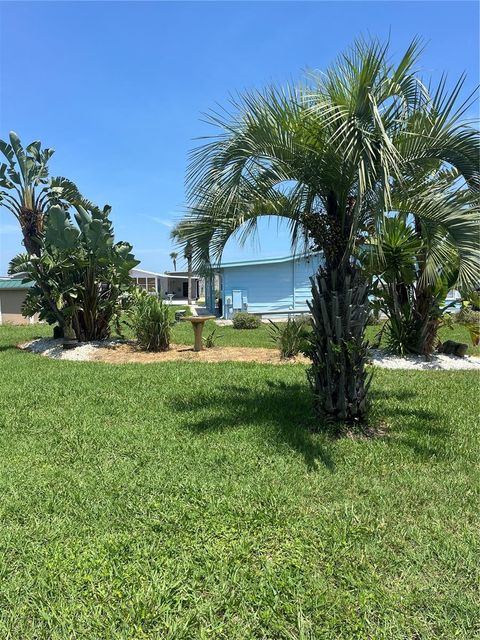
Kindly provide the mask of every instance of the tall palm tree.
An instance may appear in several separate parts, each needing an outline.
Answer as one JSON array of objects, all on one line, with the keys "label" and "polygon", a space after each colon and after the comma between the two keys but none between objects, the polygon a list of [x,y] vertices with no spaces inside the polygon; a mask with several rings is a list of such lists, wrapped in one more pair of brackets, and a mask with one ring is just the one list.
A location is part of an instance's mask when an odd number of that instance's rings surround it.
[{"label": "tall palm tree", "polygon": [[184,234],[183,224],[179,223],[171,232],[171,238],[179,243],[183,243],[184,249],[184,256],[187,262],[187,297],[189,306],[193,303],[192,288],[193,266],[193,244]]},{"label": "tall palm tree", "polygon": [[169,255],[172,260],[174,269],[175,272],[176,270],[176,262],[178,255],[178,253],[176,252],[171,252]]},{"label": "tall palm tree", "polygon": [[24,148],[16,133],[12,131],[9,135],[9,143],[0,139],[0,151],[8,162],[0,164],[0,205],[10,211],[18,221],[22,232],[24,245],[28,253],[39,256],[41,240],[43,233],[46,212],[51,205],[68,203],[81,198],[76,186],[64,177],[48,178],[48,162],[55,150],[47,148],[42,150],[40,141],[34,141]]},{"label": "tall palm tree", "polygon": [[[456,106],[462,80],[449,95],[443,81],[432,96],[414,70],[420,50],[417,40],[410,45],[396,66],[389,60],[387,44],[358,42],[331,67],[304,86],[246,94],[234,106],[235,114],[212,114],[211,121],[220,130],[214,138],[193,151],[187,178],[190,209],[182,223],[183,240],[193,242],[194,252],[209,239],[212,258],[218,260],[229,237],[236,233],[242,242],[254,232],[260,215],[284,216],[288,219],[294,243],[300,240],[323,252],[324,264],[312,280],[312,309],[314,330],[310,378],[319,414],[341,421],[362,421],[366,415],[366,396],[369,382],[365,371],[366,351],[364,332],[368,316],[368,286],[359,269],[355,253],[365,237],[379,229],[390,206],[392,181],[407,187],[404,175],[438,169],[447,164],[454,166],[469,189],[479,189],[478,159],[479,143],[477,130],[460,122],[467,105]],[[459,244],[466,239],[461,233],[463,211],[442,222]],[[460,268],[460,280],[470,278],[476,267],[468,258]],[[427,224],[438,222],[430,209],[418,211],[417,219]]]},{"label": "tall palm tree", "polygon": [[193,271],[192,267],[193,259],[193,246],[191,241],[187,240],[184,250],[184,255],[187,262],[187,289],[188,303],[190,306],[193,302],[192,289],[192,279]]}]

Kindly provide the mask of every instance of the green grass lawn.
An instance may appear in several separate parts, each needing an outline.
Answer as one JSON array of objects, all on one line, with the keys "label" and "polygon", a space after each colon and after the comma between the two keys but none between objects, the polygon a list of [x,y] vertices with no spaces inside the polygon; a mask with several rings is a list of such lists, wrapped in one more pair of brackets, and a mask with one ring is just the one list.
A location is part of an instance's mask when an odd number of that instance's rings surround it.
[{"label": "green grass lawn", "polygon": [[[372,420],[387,422],[389,437],[373,440],[335,440],[312,432],[311,400],[303,365],[275,366],[239,363],[203,364],[180,362],[122,365],[57,361],[15,350],[15,342],[49,331],[48,327],[0,328],[0,638],[7,640],[205,639],[240,640],[432,639],[478,638],[479,520],[480,497],[477,372],[422,372],[377,370],[372,387]],[[269,345],[264,329],[248,332],[225,328],[223,344]],[[178,342],[188,328],[186,324],[175,327]]]}]

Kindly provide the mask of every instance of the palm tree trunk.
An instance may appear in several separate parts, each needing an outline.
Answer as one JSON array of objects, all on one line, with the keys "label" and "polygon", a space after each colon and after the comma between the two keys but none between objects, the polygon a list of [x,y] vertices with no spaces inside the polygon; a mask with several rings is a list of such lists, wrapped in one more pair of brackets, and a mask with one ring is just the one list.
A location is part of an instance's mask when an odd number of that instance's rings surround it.
[{"label": "palm tree trunk", "polygon": [[364,421],[367,415],[367,395],[371,377],[365,370],[367,358],[367,344],[364,339],[364,334],[370,312],[368,298],[368,285],[354,267],[337,267],[330,271],[324,268],[311,278],[313,299],[309,306],[312,314],[313,334],[310,354],[312,363],[308,376],[315,398],[316,411],[320,418],[338,422],[359,423]]},{"label": "palm tree trunk", "polygon": [[188,291],[188,304],[191,305],[192,303],[192,259],[191,255],[187,257],[187,263]]},{"label": "palm tree trunk", "polygon": [[437,335],[440,324],[440,320],[433,311],[436,304],[435,296],[433,296],[429,286],[423,286],[417,282],[415,301],[414,305],[416,314],[419,319],[419,326],[421,327],[419,351],[424,355],[429,355],[435,350],[437,341]]},{"label": "palm tree trunk", "polygon": [[340,423],[359,423],[365,421],[367,414],[367,394],[371,376],[364,370],[367,359],[367,345],[364,336],[370,310],[368,298],[369,288],[368,283],[350,259],[350,238],[355,210],[355,199],[349,197],[345,211],[341,215],[335,193],[331,192],[328,199],[326,215],[321,226],[317,226],[317,237],[312,235],[318,247],[323,249],[325,264],[311,279],[312,289],[312,302],[308,304],[312,314],[313,332],[311,347],[312,366],[308,375],[314,394],[317,414],[323,419]]},{"label": "palm tree trunk", "polygon": [[20,214],[20,222],[23,238],[23,242],[27,252],[31,255],[40,256],[41,252],[41,241],[43,233],[43,213],[35,208],[22,207]]}]

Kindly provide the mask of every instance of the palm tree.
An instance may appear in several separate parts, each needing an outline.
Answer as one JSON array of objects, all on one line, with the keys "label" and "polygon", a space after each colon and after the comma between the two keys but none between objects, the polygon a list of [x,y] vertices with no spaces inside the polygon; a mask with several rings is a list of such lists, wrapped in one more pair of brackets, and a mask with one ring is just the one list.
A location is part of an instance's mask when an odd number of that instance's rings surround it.
[{"label": "palm tree", "polygon": [[187,273],[188,283],[187,287],[188,303],[190,306],[193,302],[192,289],[192,278],[193,270],[192,272],[193,252],[193,247],[192,242],[188,240],[185,245],[184,252],[185,259],[187,260]]},{"label": "palm tree", "polygon": [[185,237],[182,223],[179,223],[171,232],[171,238],[177,242],[182,243],[183,241],[184,249],[184,256],[187,262],[187,296],[189,305],[193,304],[192,289],[193,261],[193,245],[191,241]]},{"label": "palm tree", "polygon": [[0,139],[0,151],[6,159],[7,163],[0,164],[0,204],[12,213],[19,222],[23,237],[24,246],[29,254],[38,256],[41,250],[40,246],[45,220],[45,213],[52,204],[60,205],[82,199],[75,185],[65,178],[60,177],[49,179],[48,174],[48,162],[55,150],[47,148],[42,151],[40,141],[34,141],[24,148],[17,134],[12,131],[9,135],[10,144]]},{"label": "palm tree", "polygon": [[479,195],[469,188],[458,186],[458,172],[450,170],[443,172],[435,172],[426,177],[412,177],[408,188],[392,186],[392,209],[378,233],[370,237],[364,247],[364,264],[373,276],[378,301],[389,320],[386,327],[391,347],[398,352],[431,354],[437,345],[437,332],[442,320],[445,298],[450,289],[478,282],[480,278],[478,245],[479,225]]},{"label": "palm tree", "polygon": [[176,252],[171,252],[169,255],[172,260],[174,269],[175,272],[176,270],[176,260],[178,256],[178,253]]},{"label": "palm tree", "polygon": [[[408,189],[407,175],[436,171],[447,164],[456,168],[460,179],[472,190],[479,189],[478,158],[478,131],[460,120],[469,104],[456,107],[462,79],[449,95],[443,81],[432,95],[414,72],[420,49],[417,41],[412,42],[397,66],[388,60],[388,45],[361,41],[337,60],[336,64],[305,86],[247,94],[234,104],[235,114],[212,114],[211,121],[220,131],[212,140],[193,151],[187,178],[190,209],[182,223],[182,242],[192,241],[196,261],[208,240],[213,260],[219,259],[229,237],[236,233],[242,242],[254,233],[259,215],[282,216],[288,218],[294,245],[301,240],[309,247],[323,251],[324,264],[312,280],[312,310],[313,320],[312,366],[309,377],[314,392],[318,413],[338,421],[362,421],[366,415],[366,398],[369,381],[365,370],[366,350],[364,331],[369,314],[368,305],[369,282],[362,276],[356,255],[366,236],[380,229],[391,204],[392,182]],[[440,222],[454,243],[466,240],[460,231],[465,211],[456,212]],[[422,225],[435,226],[440,221],[429,207],[415,213]],[[468,259],[460,267],[459,278],[465,281],[476,269]]]}]

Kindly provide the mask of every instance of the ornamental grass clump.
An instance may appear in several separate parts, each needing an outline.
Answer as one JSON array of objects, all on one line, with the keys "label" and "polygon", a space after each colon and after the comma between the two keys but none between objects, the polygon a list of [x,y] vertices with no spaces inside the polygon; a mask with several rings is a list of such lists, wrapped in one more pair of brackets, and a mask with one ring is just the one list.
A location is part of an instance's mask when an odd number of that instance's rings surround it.
[{"label": "ornamental grass clump", "polygon": [[307,353],[309,349],[312,326],[310,320],[306,317],[290,318],[285,322],[278,324],[270,320],[271,327],[269,328],[271,339],[278,347],[282,358],[289,358],[297,356],[300,352]]},{"label": "ornamental grass clump", "polygon": [[133,331],[140,348],[150,351],[165,351],[169,349],[170,343],[172,322],[170,316],[168,306],[158,296],[142,292],[137,294],[129,314],[129,326]]}]

